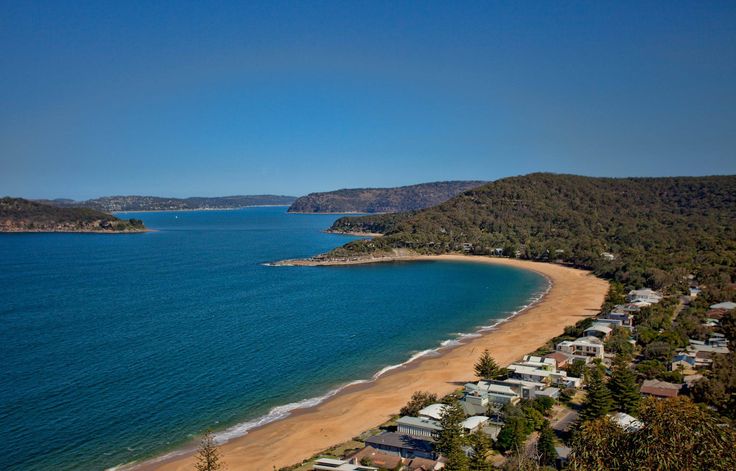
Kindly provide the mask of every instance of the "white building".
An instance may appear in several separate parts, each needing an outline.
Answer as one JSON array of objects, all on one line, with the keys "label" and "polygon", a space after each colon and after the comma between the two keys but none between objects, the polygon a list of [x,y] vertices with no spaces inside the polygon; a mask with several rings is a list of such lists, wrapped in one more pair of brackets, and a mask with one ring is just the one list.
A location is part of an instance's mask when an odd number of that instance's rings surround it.
[{"label": "white building", "polygon": [[314,471],[378,471],[378,468],[369,466],[358,465],[352,464],[347,461],[331,458],[322,457],[316,460],[312,468]]},{"label": "white building", "polygon": [[418,416],[427,418],[435,420],[440,420],[444,414],[446,406],[445,404],[440,404],[436,403],[428,406],[422,409],[418,412]]},{"label": "white building", "polygon": [[479,415],[469,417],[460,424],[467,433],[471,433],[485,426],[488,422],[490,417]]},{"label": "white building", "polygon": [[603,341],[596,337],[582,337],[572,341],[568,340],[558,343],[555,350],[570,354],[576,357],[580,357],[584,359],[596,358],[604,359],[604,348]]},{"label": "white building", "polygon": [[435,432],[443,430],[438,421],[420,417],[416,417],[404,416],[397,420],[397,432],[415,437],[428,438],[432,438]]},{"label": "white building", "polygon": [[636,290],[631,290],[628,294],[627,298],[630,303],[637,304],[645,304],[649,305],[659,303],[662,298],[661,294],[648,288],[644,288]]}]

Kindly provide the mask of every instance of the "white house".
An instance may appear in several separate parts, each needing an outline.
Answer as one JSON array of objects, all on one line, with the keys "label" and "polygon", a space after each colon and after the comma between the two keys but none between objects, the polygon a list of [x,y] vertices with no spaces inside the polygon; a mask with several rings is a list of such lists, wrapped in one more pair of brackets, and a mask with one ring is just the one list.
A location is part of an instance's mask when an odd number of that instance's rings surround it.
[{"label": "white house", "polygon": [[604,359],[604,348],[603,341],[596,337],[582,337],[572,341],[568,340],[557,343],[556,350],[586,359],[593,358],[597,358]]},{"label": "white house", "polygon": [[477,430],[486,425],[486,423],[490,420],[488,416],[477,415],[466,418],[461,424],[463,428],[467,433],[471,433]]},{"label": "white house", "polygon": [[597,337],[602,339],[606,339],[610,335],[613,330],[611,326],[605,323],[601,322],[595,322],[583,332],[583,336],[588,337]]},{"label": "white house", "polygon": [[648,288],[644,288],[636,290],[631,290],[628,294],[627,298],[630,303],[639,304],[649,304],[647,305],[655,304],[660,302],[662,298],[661,294],[655,291]]},{"label": "white house", "polygon": [[418,416],[436,420],[440,420],[443,416],[446,405],[444,404],[439,404],[435,403],[428,406],[422,409],[418,412]]},{"label": "white house", "polygon": [[443,429],[442,428],[438,421],[420,417],[416,417],[404,416],[397,420],[397,433],[404,434],[415,437],[428,438],[433,437],[434,433]]},{"label": "white house", "polygon": [[352,464],[347,461],[331,458],[322,457],[324,458],[318,458],[313,465],[312,469],[318,471],[378,471],[378,468],[375,467]]}]

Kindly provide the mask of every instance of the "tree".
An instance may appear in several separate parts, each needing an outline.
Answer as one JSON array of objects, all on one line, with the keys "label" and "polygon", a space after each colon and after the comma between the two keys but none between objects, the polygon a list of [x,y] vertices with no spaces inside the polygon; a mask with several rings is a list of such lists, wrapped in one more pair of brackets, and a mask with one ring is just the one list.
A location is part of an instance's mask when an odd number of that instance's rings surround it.
[{"label": "tree", "polygon": [[736,310],[730,310],[722,317],[721,322],[721,329],[723,333],[726,337],[731,343],[736,343]]},{"label": "tree", "polygon": [[583,421],[594,419],[604,416],[611,410],[612,404],[611,394],[604,381],[604,376],[603,367],[600,363],[596,363],[586,371],[587,394],[581,408],[580,416]]},{"label": "tree", "polygon": [[468,464],[468,460],[462,447],[465,443],[464,431],[461,424],[465,416],[462,406],[458,400],[454,398],[445,408],[440,423],[441,430],[435,433],[435,450],[447,457],[448,461],[446,465],[446,469],[453,471],[467,470]]},{"label": "tree", "polygon": [[547,466],[554,466],[558,455],[554,445],[554,439],[555,441],[554,433],[549,422],[545,420],[545,421],[541,428],[537,445],[537,450],[539,457],[540,465]]},{"label": "tree", "polygon": [[686,397],[679,397],[661,400],[645,397],[640,404],[640,419],[644,425],[640,430],[627,432],[606,417],[583,423],[573,439],[570,466],[571,470],[604,470],[619,471],[656,469],[667,470],[686,470],[703,469],[721,471],[736,469],[736,434],[732,428],[722,426],[720,419],[705,409],[699,407]]},{"label": "tree", "polygon": [[403,416],[414,416],[418,415],[419,411],[429,405],[437,402],[437,394],[420,391],[415,391],[411,398],[405,406],[401,408],[400,413]]},{"label": "tree", "polygon": [[629,354],[633,353],[633,345],[629,342],[630,332],[627,328],[618,326],[616,326],[608,339],[605,343],[605,351],[613,353],[622,353]]},{"label": "tree", "polygon": [[469,467],[470,471],[490,471],[493,469],[492,465],[488,460],[488,456],[492,450],[492,440],[483,431],[477,430],[469,436],[469,444],[473,449],[473,453],[470,458]]},{"label": "tree", "polygon": [[197,454],[195,468],[196,471],[215,471],[223,469],[224,464],[223,464],[220,453],[215,443],[213,433],[208,430],[202,438]]},{"label": "tree", "polygon": [[474,366],[475,370],[476,376],[484,380],[488,380],[498,378],[502,373],[502,369],[500,368],[492,357],[488,349],[485,349],[481,356]]},{"label": "tree", "polygon": [[627,355],[619,354],[614,359],[611,377],[608,383],[608,387],[611,392],[614,405],[616,410],[630,414],[635,412],[638,406],[640,395],[634,372],[629,367],[629,358]]},{"label": "tree", "polygon": [[496,448],[500,451],[505,452],[511,450],[517,450],[522,448],[525,441],[530,432],[528,424],[523,416],[512,416],[510,417],[506,417],[504,424],[499,433],[496,440]]}]

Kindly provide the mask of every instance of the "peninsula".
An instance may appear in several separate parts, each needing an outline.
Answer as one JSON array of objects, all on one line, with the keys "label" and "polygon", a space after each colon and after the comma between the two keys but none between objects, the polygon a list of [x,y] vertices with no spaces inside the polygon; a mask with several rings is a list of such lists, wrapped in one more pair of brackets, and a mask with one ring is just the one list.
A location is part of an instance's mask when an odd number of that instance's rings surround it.
[{"label": "peninsula", "polygon": [[443,181],[391,188],[370,188],[344,189],[326,192],[314,193],[298,198],[289,208],[289,212],[296,213],[393,213],[419,210],[437,205],[461,193],[484,184],[484,181]]},{"label": "peninsula", "polygon": [[102,233],[122,233],[143,232],[147,230],[140,219],[121,219],[107,213],[87,208],[62,208],[20,198],[3,197],[0,201],[0,232],[79,232]]}]

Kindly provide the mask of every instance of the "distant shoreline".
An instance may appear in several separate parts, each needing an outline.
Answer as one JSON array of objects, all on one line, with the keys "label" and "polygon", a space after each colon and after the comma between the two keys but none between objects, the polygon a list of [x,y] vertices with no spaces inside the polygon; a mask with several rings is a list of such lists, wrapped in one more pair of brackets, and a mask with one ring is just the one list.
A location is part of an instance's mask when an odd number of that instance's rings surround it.
[{"label": "distant shoreline", "polygon": [[111,211],[110,214],[129,213],[141,213],[164,212],[182,212],[205,211],[220,211],[218,210],[228,211],[237,210],[246,208],[263,207],[288,207],[291,205],[248,205],[244,206],[221,208],[193,208],[171,209],[145,210],[119,210]]},{"label": "distant shoreline", "polygon": [[4,230],[0,230],[0,234],[18,234],[35,233],[62,234],[66,233],[71,234],[136,234],[152,232],[158,232],[154,229],[130,230],[126,231],[104,230],[32,230],[14,230],[8,231]]},{"label": "distant shoreline", "polygon": [[[424,390],[444,394],[451,392],[460,384],[473,378],[473,365],[483,348],[489,348],[499,364],[506,365],[541,346],[551,338],[562,333],[564,327],[598,312],[608,288],[608,283],[585,271],[552,264],[501,258],[456,255],[424,256],[413,255],[366,260],[359,263],[375,263],[401,261],[444,261],[497,264],[533,271],[547,278],[550,283],[549,290],[540,300],[488,329],[483,329],[458,341],[457,345],[440,348],[435,355],[414,358],[369,381],[346,386],[316,406],[294,410],[286,417],[250,430],[246,435],[235,438],[222,445],[223,459],[231,470],[271,469],[295,464],[333,445],[344,441],[384,422],[399,410],[415,390]],[[170,454],[151,460],[123,467],[123,469],[182,471],[191,469],[193,461],[191,444]],[[345,262],[332,265],[356,264]]]}]

